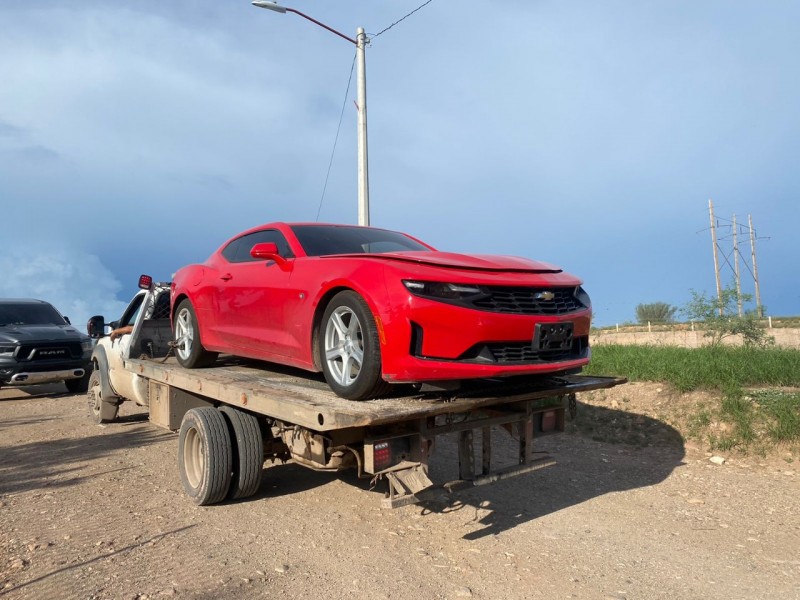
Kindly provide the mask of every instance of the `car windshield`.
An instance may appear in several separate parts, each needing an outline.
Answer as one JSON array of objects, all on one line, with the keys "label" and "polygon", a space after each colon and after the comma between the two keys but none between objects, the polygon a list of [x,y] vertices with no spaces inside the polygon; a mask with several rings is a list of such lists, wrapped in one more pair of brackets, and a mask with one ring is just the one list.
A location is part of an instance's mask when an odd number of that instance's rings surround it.
[{"label": "car windshield", "polygon": [[308,256],[368,253],[382,253],[404,251],[429,251],[429,248],[401,233],[364,227],[347,226],[299,225],[291,228]]},{"label": "car windshield", "polygon": [[0,326],[9,325],[65,325],[66,323],[63,317],[49,304],[17,303],[0,303]]}]

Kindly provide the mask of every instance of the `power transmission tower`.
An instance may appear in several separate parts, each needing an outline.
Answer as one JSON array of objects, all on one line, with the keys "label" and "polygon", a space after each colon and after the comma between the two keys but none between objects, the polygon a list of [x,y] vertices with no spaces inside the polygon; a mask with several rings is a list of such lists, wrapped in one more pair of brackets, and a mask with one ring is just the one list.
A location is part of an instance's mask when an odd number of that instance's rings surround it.
[{"label": "power transmission tower", "polygon": [[739,254],[737,232],[736,216],[734,213],[732,220],[732,225],[734,269],[737,300],[738,317],[743,317],[743,307],[741,289],[741,283],[739,267]]},{"label": "power transmission tower", "polygon": [[[737,300],[738,315],[742,317],[744,313],[739,259],[741,258],[745,268],[753,278],[755,289],[756,305],[758,318],[763,318],[764,310],[761,300],[760,285],[756,257],[755,241],[757,237],[753,225],[752,216],[748,215],[748,229],[750,240],[752,264],[752,271],[747,261],[740,251],[738,242],[739,228],[744,234],[744,224],[737,224],[736,214],[732,216],[732,220],[716,217],[714,211],[713,201],[709,198],[709,212],[716,285],[717,289],[718,309],[720,316],[724,314],[724,309],[722,300],[723,292],[721,280],[720,255],[727,266],[734,272]],[[720,246],[720,241],[726,241],[732,238],[732,246],[733,262],[730,261],[730,254]],[[731,228],[731,236],[719,237],[719,230]],[[719,221],[727,223],[721,225]]]},{"label": "power transmission tower", "polygon": [[709,209],[711,229],[713,252],[715,275],[716,285],[718,300],[718,307],[719,315],[723,316],[722,297],[722,291],[718,255],[718,248],[715,217],[714,219],[713,201],[709,198]]},{"label": "power transmission tower", "polygon": [[754,229],[752,223],[752,219],[751,215],[748,215],[749,230],[753,271],[753,275],[755,287],[755,293],[758,317],[763,319],[763,308],[761,303],[760,286],[757,267],[755,241],[756,238]]}]

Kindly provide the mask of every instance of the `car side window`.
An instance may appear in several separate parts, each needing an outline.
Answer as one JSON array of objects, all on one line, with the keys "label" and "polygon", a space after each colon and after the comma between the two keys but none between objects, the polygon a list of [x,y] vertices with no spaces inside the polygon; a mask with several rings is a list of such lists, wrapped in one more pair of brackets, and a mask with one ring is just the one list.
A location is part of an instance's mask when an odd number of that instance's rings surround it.
[{"label": "car side window", "polygon": [[238,238],[233,240],[222,250],[222,254],[224,258],[230,262],[236,262],[236,255],[241,242],[242,238]]},{"label": "car side window", "polygon": [[141,309],[142,303],[144,298],[144,294],[138,294],[133,300],[126,310],[122,317],[119,321],[117,326],[121,327],[134,324]]},{"label": "car side window", "polygon": [[239,242],[238,248],[235,258],[231,262],[253,262],[261,259],[255,259],[250,256],[250,251],[255,244],[271,242],[275,243],[281,256],[285,258],[291,258],[294,256],[289,247],[288,243],[282,233],[276,230],[262,230],[243,236],[233,242],[229,246],[235,242]]}]

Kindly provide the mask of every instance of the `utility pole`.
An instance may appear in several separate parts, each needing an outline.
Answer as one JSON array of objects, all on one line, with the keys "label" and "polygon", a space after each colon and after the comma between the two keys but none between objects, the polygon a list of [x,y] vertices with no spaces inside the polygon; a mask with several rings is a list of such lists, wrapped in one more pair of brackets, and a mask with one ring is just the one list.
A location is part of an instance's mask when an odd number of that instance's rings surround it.
[{"label": "utility pole", "polygon": [[734,264],[735,282],[736,286],[738,314],[741,318],[743,315],[743,308],[741,290],[741,286],[739,264],[739,254],[737,232],[737,227],[736,216],[734,213],[732,220],[733,242]]},{"label": "utility pole", "polygon": [[252,0],[252,4],[257,7],[267,9],[281,14],[293,13],[329,31],[351,43],[356,47],[357,67],[357,101],[358,107],[357,126],[358,200],[358,225],[365,226],[370,226],[368,171],[367,122],[367,109],[365,48],[368,42],[364,28],[358,26],[356,39],[351,38],[323,23],[295,9],[279,5],[276,0]]},{"label": "utility pole", "polygon": [[358,26],[356,39],[357,69],[357,96],[358,104],[357,127],[358,188],[358,224],[362,226],[370,226],[370,221],[368,172],[367,123],[367,101],[366,78],[365,48],[367,39],[364,28]]},{"label": "utility pole", "polygon": [[749,228],[751,251],[753,270],[753,275],[755,287],[755,292],[758,318],[763,318],[763,308],[761,302],[760,287],[756,260],[755,237],[755,233],[753,228],[751,215],[748,215]]},{"label": "utility pole", "polygon": [[713,203],[711,199],[709,199],[709,209],[710,217],[713,252],[715,273],[716,285],[718,300],[718,311],[720,316],[723,316],[722,293],[718,256],[718,250],[716,228],[713,207]]}]

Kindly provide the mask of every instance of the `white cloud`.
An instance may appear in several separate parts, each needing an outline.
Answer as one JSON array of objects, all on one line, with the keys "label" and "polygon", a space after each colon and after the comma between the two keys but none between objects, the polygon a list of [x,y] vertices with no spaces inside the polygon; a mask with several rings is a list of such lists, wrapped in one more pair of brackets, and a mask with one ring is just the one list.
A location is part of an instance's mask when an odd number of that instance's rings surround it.
[{"label": "white cloud", "polygon": [[121,315],[127,303],[116,299],[122,285],[103,264],[98,257],[78,249],[48,247],[36,243],[22,244],[16,243],[13,250],[4,252],[0,259],[0,298],[35,298],[50,302],[80,330],[84,330],[85,324],[90,316],[100,314],[111,320]]},{"label": "white cloud", "polygon": [[[463,10],[452,3],[434,2],[371,43],[367,55],[373,224],[407,231],[445,249],[520,254],[555,262],[591,280],[629,319],[642,290],[665,284],[676,295],[711,285],[707,243],[693,235],[707,224],[706,200],[713,196],[721,215],[752,213],[763,234],[772,237],[762,268],[766,304],[782,313],[796,312],[797,253],[798,185],[794,167],[800,129],[797,70],[798,40],[792,29],[800,9],[788,1],[768,6],[718,0],[664,9],[644,3],[534,3],[510,0],[494,11]],[[22,254],[44,259],[33,277],[14,276],[28,296],[44,282],[51,286],[37,295],[74,290],[63,274],[71,266],[111,280],[99,296],[97,280],[86,281],[83,293],[65,294],[59,308],[71,316],[101,312],[115,318],[119,311],[94,298],[115,298],[114,276],[126,287],[142,270],[162,279],[185,263],[202,260],[228,236],[258,223],[315,218],[353,56],[352,46],[301,19],[255,9],[248,3],[142,1],[122,5],[96,0],[46,0],[36,3],[0,3],[0,199],[3,248],[17,248],[33,239],[57,240],[71,252]],[[352,84],[320,218],[354,223],[356,193],[354,88]],[[319,20],[351,36],[359,24],[374,34],[419,5],[420,1],[371,2],[342,1],[298,4]],[[670,256],[669,269],[642,268],[637,259]],[[4,254],[3,270],[16,268]]]}]

